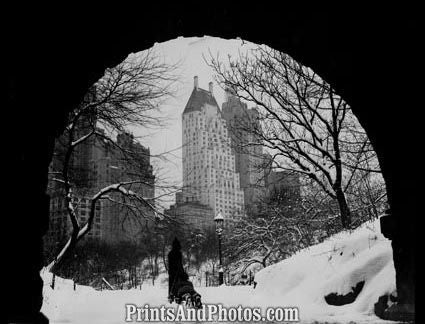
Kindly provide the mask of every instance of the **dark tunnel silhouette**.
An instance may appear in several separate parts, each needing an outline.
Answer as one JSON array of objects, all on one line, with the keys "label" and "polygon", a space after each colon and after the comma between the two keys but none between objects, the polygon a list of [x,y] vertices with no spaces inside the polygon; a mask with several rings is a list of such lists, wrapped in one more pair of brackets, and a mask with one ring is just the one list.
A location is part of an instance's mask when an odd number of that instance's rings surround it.
[{"label": "dark tunnel silhouette", "polygon": [[6,288],[8,320],[16,322],[48,322],[40,312],[42,301],[42,282],[38,274],[42,264],[42,237],[48,226],[49,197],[45,194],[48,166],[52,156],[54,139],[63,130],[66,113],[79,102],[89,87],[102,76],[105,68],[118,64],[130,53],[150,48],[154,42],[162,42],[181,36],[187,37],[208,35],[229,39],[238,37],[259,44],[264,44],[287,53],[303,64],[310,67],[335,88],[350,105],[372,142],[377,153],[387,188],[390,207],[389,215],[381,218],[383,232],[392,242],[399,304],[407,305],[410,313],[415,303],[415,220],[418,214],[417,178],[420,168],[418,135],[419,123],[417,116],[419,109],[415,62],[419,62],[415,46],[419,43],[413,12],[399,9],[359,10],[329,9],[295,11],[264,7],[193,8],[189,10],[177,7],[166,8],[155,5],[143,11],[143,18],[118,19],[110,9],[107,15],[83,13],[83,18],[46,15],[24,15],[21,11],[14,13],[5,45],[8,56],[4,63],[8,80],[8,93],[3,120],[7,130],[5,156],[7,161],[5,206],[11,207],[3,215],[6,222],[2,229],[7,233],[4,262],[7,273]]}]

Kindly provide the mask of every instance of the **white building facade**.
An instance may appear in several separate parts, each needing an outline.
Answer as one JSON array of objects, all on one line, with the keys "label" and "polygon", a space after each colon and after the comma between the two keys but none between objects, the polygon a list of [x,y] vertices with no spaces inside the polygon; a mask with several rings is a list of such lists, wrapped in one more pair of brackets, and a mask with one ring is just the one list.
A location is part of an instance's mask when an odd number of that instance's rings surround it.
[{"label": "white building facade", "polygon": [[209,206],[214,210],[214,214],[221,212],[227,220],[240,218],[244,212],[244,193],[240,186],[239,174],[235,170],[235,156],[232,152],[230,137],[225,120],[213,94],[213,83],[209,83],[209,91],[199,88],[197,76],[194,80],[194,88],[182,115],[183,169],[183,200],[187,202],[193,201]]}]

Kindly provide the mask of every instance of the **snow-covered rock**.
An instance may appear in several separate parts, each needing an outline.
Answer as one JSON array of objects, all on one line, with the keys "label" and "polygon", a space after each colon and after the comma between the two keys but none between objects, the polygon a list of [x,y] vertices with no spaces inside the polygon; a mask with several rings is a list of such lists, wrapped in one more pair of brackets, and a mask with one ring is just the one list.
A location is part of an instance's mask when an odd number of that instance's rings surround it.
[{"label": "snow-covered rock", "polygon": [[[333,236],[322,243],[303,250],[290,258],[266,268],[256,274],[257,287],[254,300],[265,305],[270,305],[298,306],[301,317],[306,320],[333,321],[344,321],[369,322],[380,321],[374,315],[374,305],[382,295],[393,293],[395,289],[395,273],[392,256],[391,242],[380,233],[379,220],[369,222],[352,232],[343,232]],[[361,281],[365,282],[364,287],[353,303],[341,306],[328,305],[324,297],[332,292],[342,296],[348,293]]]}]

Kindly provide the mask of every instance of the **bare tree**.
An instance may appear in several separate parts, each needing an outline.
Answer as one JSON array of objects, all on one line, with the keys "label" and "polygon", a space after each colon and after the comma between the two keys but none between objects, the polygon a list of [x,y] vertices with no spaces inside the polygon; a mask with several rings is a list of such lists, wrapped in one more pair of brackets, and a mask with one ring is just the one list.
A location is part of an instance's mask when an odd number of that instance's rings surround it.
[{"label": "bare tree", "polygon": [[[151,153],[134,141],[132,136],[125,133],[129,126],[149,127],[161,125],[163,121],[158,113],[161,102],[172,94],[172,86],[177,78],[172,74],[175,68],[160,61],[151,50],[142,55],[130,57],[118,66],[106,70],[104,76],[89,91],[81,104],[69,114],[64,133],[57,141],[54,159],[51,166],[50,191],[59,192],[65,198],[67,214],[72,226],[72,230],[70,236],[54,260],[48,265],[48,269],[54,271],[75,246],[92,228],[98,202],[104,200],[126,208],[128,214],[138,218],[149,215],[156,217],[161,215],[151,194],[145,195],[154,186],[154,180],[143,156]],[[125,169],[115,178],[91,179],[87,161],[81,162],[88,145],[98,145],[111,152],[121,161],[120,166]],[[90,196],[90,209],[87,221],[81,223],[76,213],[75,193],[81,191]],[[113,139],[118,134],[124,134],[122,138]],[[118,170],[117,166],[109,166]]]},{"label": "bare tree", "polygon": [[302,65],[284,53],[261,46],[248,53],[240,54],[234,61],[230,56],[225,63],[218,57],[211,56],[209,65],[215,70],[218,83],[229,89],[240,98],[256,105],[259,123],[245,122],[241,121],[238,127],[244,132],[248,132],[254,135],[255,140],[245,144],[249,146],[261,145],[272,155],[273,169],[294,171],[313,180],[325,194],[338,203],[341,223],[344,228],[350,228],[352,215],[346,193],[354,186],[353,180],[358,172],[379,173],[379,166],[373,149],[364,131],[353,114],[348,104],[336,93],[334,89],[309,68]]},{"label": "bare tree", "polygon": [[299,195],[287,188],[274,188],[268,195],[261,198],[257,203],[258,206],[256,212],[248,215],[237,222],[227,236],[225,254],[227,259],[232,262],[231,266],[240,272],[244,272],[247,268],[254,264],[259,264],[264,267],[281,260],[287,257],[304,246],[303,244],[304,234],[302,230],[303,225],[303,219],[300,215],[302,211],[300,207],[301,204]]}]

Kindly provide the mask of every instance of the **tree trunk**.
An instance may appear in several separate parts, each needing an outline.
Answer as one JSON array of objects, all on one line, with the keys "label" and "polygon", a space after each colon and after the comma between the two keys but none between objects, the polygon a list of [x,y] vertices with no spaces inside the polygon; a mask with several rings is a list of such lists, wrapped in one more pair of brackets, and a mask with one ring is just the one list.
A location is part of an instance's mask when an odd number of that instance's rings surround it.
[{"label": "tree trunk", "polygon": [[351,213],[347,203],[345,195],[341,189],[337,189],[339,190],[336,190],[336,196],[340,211],[340,215],[341,221],[343,228],[348,229],[350,228],[351,222]]},{"label": "tree trunk", "polygon": [[78,240],[78,230],[77,232],[73,231],[71,237],[64,246],[59,254],[52,263],[47,266],[48,270],[54,273],[55,272],[59,269],[63,262],[63,261],[67,259],[74,248],[75,247]]}]

